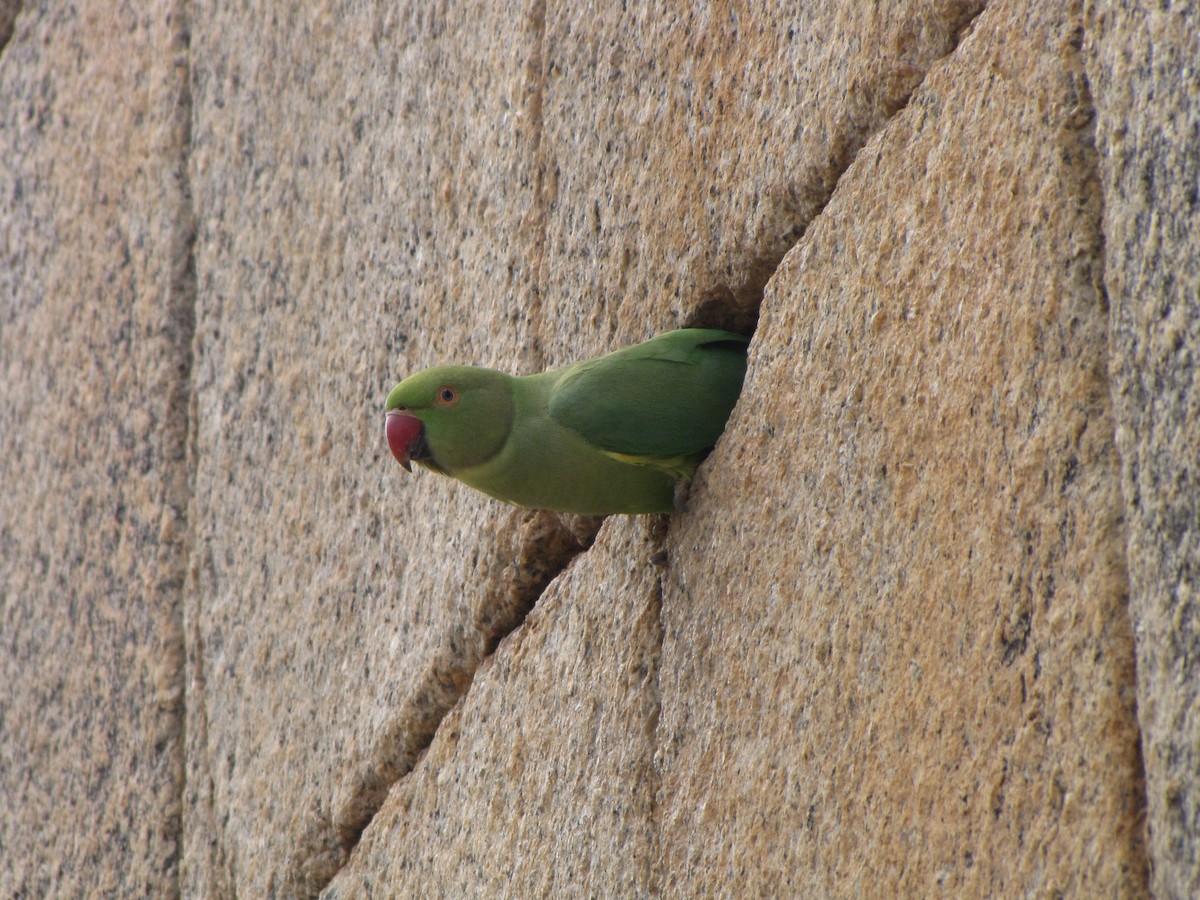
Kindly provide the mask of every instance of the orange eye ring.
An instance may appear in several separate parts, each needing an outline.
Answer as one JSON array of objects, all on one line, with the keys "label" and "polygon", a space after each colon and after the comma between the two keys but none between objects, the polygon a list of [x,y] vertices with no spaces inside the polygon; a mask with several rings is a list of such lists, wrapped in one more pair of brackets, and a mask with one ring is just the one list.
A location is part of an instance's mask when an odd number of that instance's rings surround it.
[{"label": "orange eye ring", "polygon": [[442,385],[437,390],[435,394],[435,403],[441,407],[450,407],[455,405],[459,399],[458,391],[451,385]]}]

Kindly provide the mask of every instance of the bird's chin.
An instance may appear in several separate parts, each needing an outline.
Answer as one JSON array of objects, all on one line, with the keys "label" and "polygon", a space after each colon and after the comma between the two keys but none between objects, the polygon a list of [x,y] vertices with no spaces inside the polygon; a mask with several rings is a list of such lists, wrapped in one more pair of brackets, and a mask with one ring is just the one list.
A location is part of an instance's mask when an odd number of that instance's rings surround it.
[{"label": "bird's chin", "polygon": [[412,460],[424,468],[436,473],[444,475],[449,474],[430,456],[419,458],[413,455]]},{"label": "bird's chin", "polygon": [[434,459],[426,438],[423,427],[421,432],[410,444],[408,448],[409,459],[427,469],[441,474],[445,474],[443,469]]},{"label": "bird's chin", "polygon": [[408,458],[411,462],[431,471],[441,474],[446,474],[445,470],[436,462],[430,449],[423,428],[421,433],[408,445]]}]

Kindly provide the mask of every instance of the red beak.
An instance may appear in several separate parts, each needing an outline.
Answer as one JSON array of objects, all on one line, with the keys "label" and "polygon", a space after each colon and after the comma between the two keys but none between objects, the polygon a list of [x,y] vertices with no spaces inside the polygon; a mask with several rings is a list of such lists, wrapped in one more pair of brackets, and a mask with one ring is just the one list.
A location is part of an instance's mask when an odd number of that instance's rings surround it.
[{"label": "red beak", "polygon": [[420,420],[413,416],[399,410],[391,410],[386,413],[385,431],[388,444],[394,456],[407,471],[411,472],[411,460],[415,455],[420,458],[423,445],[423,426]]}]

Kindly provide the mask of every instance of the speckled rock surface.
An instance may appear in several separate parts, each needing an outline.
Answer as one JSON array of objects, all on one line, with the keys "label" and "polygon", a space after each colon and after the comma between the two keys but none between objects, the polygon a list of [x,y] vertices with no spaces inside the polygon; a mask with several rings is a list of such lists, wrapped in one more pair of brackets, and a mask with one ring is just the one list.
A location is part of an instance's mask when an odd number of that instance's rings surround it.
[{"label": "speckled rock surface", "polygon": [[[367,893],[856,894],[1139,894],[1197,889],[1194,628],[1197,282],[1195,4],[1143,15],[1132,4],[939,1],[762,11],[731,5],[638,4],[633,12],[575,4],[128,4],[99,0],[72,7],[0,3],[0,609],[0,895],[356,896]],[[442,477],[399,471],[382,438],[381,402],[396,379],[436,361],[470,361],[524,373],[575,360],[687,323],[754,328],[748,386],[725,438],[673,520],[569,519],[508,509]]]},{"label": "speckled rock surface", "polygon": [[1200,6],[1193,2],[1158,5],[1152,10],[1135,3],[1094,3],[1089,9],[1089,67],[1098,116],[1097,135],[1105,197],[1105,272],[1111,307],[1113,392],[1128,525],[1131,604],[1137,636],[1139,707],[1148,791],[1150,840],[1156,893],[1161,896],[1200,896],[1200,625],[1200,326]]},{"label": "speckled rock surface", "polygon": [[182,768],[182,643],[179,614],[186,548],[187,465],[187,377],[193,291],[185,266],[189,221],[181,171],[186,135],[186,52],[173,3],[108,4],[103,15],[57,6],[25,10],[0,58],[0,520],[0,897],[169,896],[176,885]]},{"label": "speckled rock surface", "polygon": [[768,286],[743,397],[722,443],[693,491],[694,508],[671,529],[663,602],[661,846],[664,894],[774,896],[879,893],[896,896],[1137,895],[1146,879],[1121,507],[1106,372],[1106,310],[1098,287],[1101,208],[1076,17],[1031,3],[991,3],[950,60],[930,73],[909,104],[865,149]]}]

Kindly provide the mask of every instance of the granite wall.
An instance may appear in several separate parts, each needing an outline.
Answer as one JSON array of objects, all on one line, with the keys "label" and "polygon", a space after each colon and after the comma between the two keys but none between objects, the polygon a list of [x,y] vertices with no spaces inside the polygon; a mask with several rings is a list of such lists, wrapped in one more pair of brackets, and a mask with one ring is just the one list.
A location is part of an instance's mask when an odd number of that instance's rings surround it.
[{"label": "granite wall", "polygon": [[[0,896],[842,895],[1195,895],[1200,884],[1200,15],[1198,4],[937,0],[764,9],[758,4],[362,3],[31,2],[0,2],[0,793]],[[569,517],[511,509],[432,473],[404,474],[382,440],[382,399],[400,376],[439,361],[473,362],[525,373],[591,356],[684,324],[753,331],[746,385],[726,432],[675,517]]]}]

